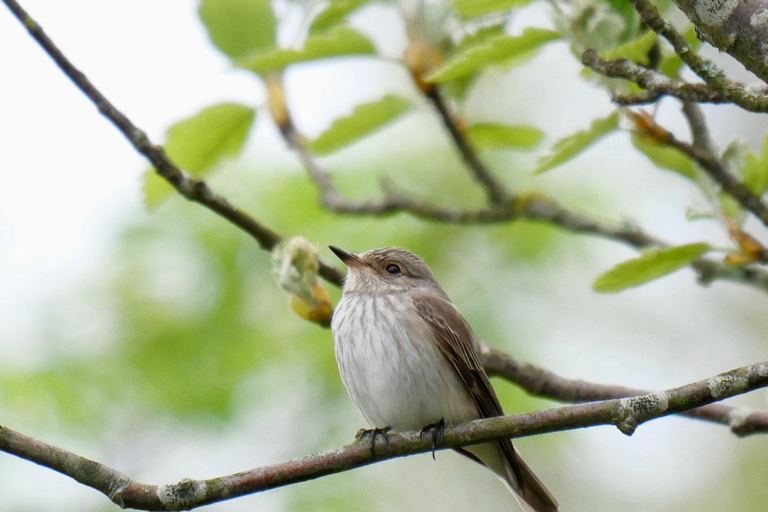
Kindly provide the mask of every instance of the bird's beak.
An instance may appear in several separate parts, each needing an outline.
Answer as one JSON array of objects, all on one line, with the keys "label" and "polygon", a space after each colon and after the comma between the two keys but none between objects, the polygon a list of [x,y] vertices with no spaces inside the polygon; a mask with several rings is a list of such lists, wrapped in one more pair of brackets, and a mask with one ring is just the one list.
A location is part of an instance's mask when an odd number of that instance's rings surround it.
[{"label": "bird's beak", "polygon": [[363,266],[364,264],[357,255],[335,246],[329,246],[330,250],[348,267],[353,266]]}]

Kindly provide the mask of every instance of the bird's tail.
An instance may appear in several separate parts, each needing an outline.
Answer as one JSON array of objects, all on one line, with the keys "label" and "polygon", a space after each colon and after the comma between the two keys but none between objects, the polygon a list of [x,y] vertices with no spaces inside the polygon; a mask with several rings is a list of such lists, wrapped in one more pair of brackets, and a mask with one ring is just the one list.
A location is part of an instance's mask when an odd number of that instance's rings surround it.
[{"label": "bird's tail", "polygon": [[[456,450],[464,455],[489,468],[500,478],[511,492],[524,512],[558,512],[558,505],[555,499],[529,467],[525,463],[509,442],[510,453],[514,456],[515,461],[510,461],[498,443],[485,443],[485,444],[469,446]],[[513,467],[515,463],[517,472]]]}]

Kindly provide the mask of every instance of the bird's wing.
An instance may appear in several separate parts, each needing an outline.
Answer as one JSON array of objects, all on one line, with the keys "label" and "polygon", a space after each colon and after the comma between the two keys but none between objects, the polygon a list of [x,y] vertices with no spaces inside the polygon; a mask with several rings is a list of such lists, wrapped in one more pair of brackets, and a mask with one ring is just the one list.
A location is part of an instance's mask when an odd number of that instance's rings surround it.
[{"label": "bird's wing", "polygon": [[[441,351],[451,363],[459,377],[465,385],[482,418],[500,416],[504,414],[498,398],[478,357],[474,335],[470,327],[458,310],[450,301],[437,298],[432,294],[417,294],[413,299],[414,306],[430,328]],[[500,447],[514,474],[520,495],[527,496],[546,505],[542,510],[557,510],[557,504],[551,495],[520,458],[509,439],[499,441]]]}]

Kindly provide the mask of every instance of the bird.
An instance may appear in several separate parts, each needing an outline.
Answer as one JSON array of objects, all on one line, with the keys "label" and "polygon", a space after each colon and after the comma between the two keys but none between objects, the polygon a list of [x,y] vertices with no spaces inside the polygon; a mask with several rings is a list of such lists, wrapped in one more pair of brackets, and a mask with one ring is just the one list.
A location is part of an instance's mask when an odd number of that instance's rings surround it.
[{"label": "bird", "polygon": [[[432,430],[477,419],[504,415],[502,407],[477,354],[477,340],[469,325],[437,281],[431,269],[423,259],[409,250],[397,247],[385,247],[361,253],[353,253],[335,246],[328,246],[348,269],[342,285],[342,295],[333,313],[331,324],[335,354],[341,378],[352,401],[373,429],[374,435],[378,431]],[[525,512],[557,512],[557,501],[522,459],[509,439],[499,441],[457,448],[457,452],[493,471],[506,485]]]}]

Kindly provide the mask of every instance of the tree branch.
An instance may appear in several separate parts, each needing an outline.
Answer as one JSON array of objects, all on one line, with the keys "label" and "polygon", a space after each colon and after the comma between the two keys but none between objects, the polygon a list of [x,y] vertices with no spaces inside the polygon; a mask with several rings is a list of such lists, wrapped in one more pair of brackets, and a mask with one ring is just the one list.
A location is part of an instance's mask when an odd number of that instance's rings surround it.
[{"label": "tree branch", "polygon": [[[487,224],[511,222],[522,219],[552,224],[575,233],[589,234],[624,243],[637,249],[668,246],[665,242],[628,223],[618,224],[595,219],[568,209],[551,199],[539,195],[519,196],[505,203],[468,211],[434,205],[408,196],[388,182],[383,182],[384,198],[380,200],[364,201],[353,201],[344,198],[335,187],[330,173],[319,164],[293,122],[289,107],[281,103],[278,123],[282,134],[288,145],[296,151],[309,176],[318,187],[323,205],[330,210],[344,214],[381,216],[405,212],[422,219],[437,222],[463,224]],[[768,292],[768,271],[750,266],[738,266],[726,265],[707,258],[701,258],[690,264],[699,275],[699,281],[706,284],[719,279],[747,284]]]},{"label": "tree branch", "polygon": [[487,192],[490,204],[497,205],[508,203],[511,198],[509,193],[498,180],[494,178],[491,171],[480,159],[476,151],[461,129],[451,113],[449,107],[438,86],[434,85],[424,93],[434,106],[466,164],[477,181],[483,185]]},{"label": "tree branch", "polygon": [[[183,197],[200,204],[221,216],[253,237],[263,249],[270,251],[281,241],[282,237],[213,191],[203,180],[191,177],[175,165],[168,157],[161,146],[153,144],[144,132],[110,102],[90,81],[80,70],[76,68],[45,33],[42,29],[15,0],[2,0],[4,3],[63,72],[96,106],[101,113],[114,124],[140,154],[144,156],[152,163],[158,174],[169,182]],[[326,279],[336,284],[340,284],[344,274],[336,267],[320,261],[320,274]]]},{"label": "tree branch", "polygon": [[[683,35],[674,28],[672,24],[661,18],[657,9],[649,0],[630,0],[646,25],[669,41],[680,58],[699,76],[706,82],[710,89],[721,94],[724,99],[751,111],[758,111],[765,112],[768,108],[768,97],[763,94],[753,93],[745,87],[726,78],[722,70],[713,63],[703,58],[688,44]],[[709,6],[737,4],[741,2],[699,2],[705,9]]]},{"label": "tree branch", "polygon": [[[646,93],[624,96],[618,95],[613,98],[614,102],[621,105],[627,105],[653,102],[665,95],[673,96],[685,101],[704,103],[725,103],[726,101],[720,93],[712,90],[705,84],[699,83],[688,83],[675,80],[656,70],[636,64],[625,58],[614,60],[606,60],[600,58],[597,51],[593,49],[587,49],[582,55],[582,63],[594,71],[609,78],[622,78],[633,82],[646,89]],[[756,110],[760,112],[765,110]]]},{"label": "tree branch", "polygon": [[[241,496],[338,473],[384,460],[431,451],[432,440],[414,432],[387,435],[386,442],[377,442],[373,452],[368,442],[357,442],[344,447],[280,463],[226,476],[204,480],[183,480],[177,484],[163,485],[142,484],[107,466],[34,439],[4,427],[0,427],[0,449],[9,453],[53,469],[101,492],[121,507],[148,510],[184,510]],[[710,378],[669,390],[634,397],[571,405],[508,416],[479,420],[447,428],[441,448],[450,448],[509,438],[515,438],[600,425],[616,425],[624,434],[631,435],[640,424],[660,417],[683,412],[763,387],[768,386],[768,360],[726,372]]]},{"label": "tree branch", "polygon": [[[531,395],[563,402],[575,403],[602,400],[615,399],[648,394],[650,391],[623,386],[599,384],[577,379],[566,379],[544,368],[520,361],[509,354],[481,342],[480,349],[481,359],[488,374],[506,379],[516,384]],[[683,412],[683,415],[728,426],[732,432],[740,437],[758,433],[768,433],[768,412],[763,412],[720,404],[712,404]]]},{"label": "tree branch", "polygon": [[[737,201],[743,207],[755,215],[764,225],[768,226],[768,206],[762,198],[752,193],[748,187],[733,176],[725,164],[712,150],[711,143],[708,138],[707,132],[704,125],[694,126],[693,124],[692,129],[694,136],[700,138],[705,137],[703,146],[697,143],[691,144],[681,141],[668,131],[669,137],[667,143],[693,158],[706,173],[716,182],[720,185],[723,190]],[[687,110],[691,109],[693,105],[688,105]]]},{"label": "tree branch", "polygon": [[764,81],[768,81],[768,47],[764,44],[768,39],[768,25],[765,21],[765,14],[768,10],[768,1],[764,0],[737,1],[731,2],[691,0],[674,0],[675,4],[681,9],[696,27],[701,36],[720,50],[728,53]]}]

